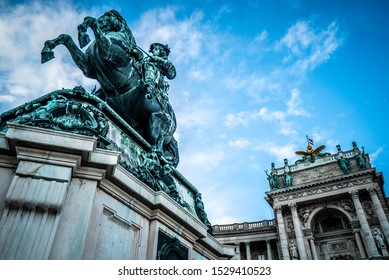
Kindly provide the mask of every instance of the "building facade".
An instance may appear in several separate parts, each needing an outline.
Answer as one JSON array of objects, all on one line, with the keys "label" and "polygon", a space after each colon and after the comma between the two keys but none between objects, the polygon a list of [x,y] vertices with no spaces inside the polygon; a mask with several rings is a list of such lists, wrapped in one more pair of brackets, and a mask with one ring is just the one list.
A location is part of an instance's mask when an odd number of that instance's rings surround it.
[{"label": "building facade", "polygon": [[236,259],[248,259],[319,260],[356,259],[388,259],[389,224],[388,220],[389,214],[388,201],[383,188],[384,183],[383,175],[372,167],[368,155],[353,142],[351,150],[343,151],[339,145],[337,154],[320,153],[321,149],[315,153],[309,145],[306,152],[301,152],[303,158],[290,165],[286,159],[283,167],[277,168],[272,163],[272,170],[268,175],[270,190],[266,194],[266,200],[274,210],[274,220],[226,225],[214,225],[214,235],[220,242],[236,246]]}]

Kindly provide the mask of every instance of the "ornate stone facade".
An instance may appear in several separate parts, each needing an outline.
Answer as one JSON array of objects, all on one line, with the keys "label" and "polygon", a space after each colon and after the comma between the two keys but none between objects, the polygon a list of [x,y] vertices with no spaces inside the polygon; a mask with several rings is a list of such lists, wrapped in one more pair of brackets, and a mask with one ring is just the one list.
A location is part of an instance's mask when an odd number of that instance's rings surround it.
[{"label": "ornate stone facade", "polygon": [[[274,220],[232,225],[222,225],[214,226],[215,237],[223,243],[236,246],[236,258],[241,259],[263,258],[268,259],[334,260],[341,259],[388,259],[389,224],[388,220],[389,214],[388,201],[383,188],[383,175],[372,167],[368,156],[353,143],[353,150],[343,151],[338,145],[338,152],[332,155],[328,154],[313,161],[300,160],[293,164],[289,164],[285,159],[285,166],[277,169],[272,164],[272,171],[268,176],[277,175],[278,180],[276,189],[274,182],[269,183],[270,190],[266,194],[266,200],[274,210]],[[287,173],[292,177],[292,185],[287,185],[283,175]],[[258,224],[254,229],[243,225]],[[344,160],[348,163],[343,166],[340,162]]]}]

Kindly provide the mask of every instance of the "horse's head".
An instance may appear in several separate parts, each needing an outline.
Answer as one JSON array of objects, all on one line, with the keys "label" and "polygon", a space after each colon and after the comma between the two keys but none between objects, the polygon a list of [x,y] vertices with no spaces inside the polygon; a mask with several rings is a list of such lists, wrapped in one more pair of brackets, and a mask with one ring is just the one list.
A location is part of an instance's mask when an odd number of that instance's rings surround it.
[{"label": "horse's head", "polygon": [[122,32],[132,37],[132,33],[125,20],[116,10],[111,10],[105,13],[97,19],[100,28],[104,33],[111,32]]}]

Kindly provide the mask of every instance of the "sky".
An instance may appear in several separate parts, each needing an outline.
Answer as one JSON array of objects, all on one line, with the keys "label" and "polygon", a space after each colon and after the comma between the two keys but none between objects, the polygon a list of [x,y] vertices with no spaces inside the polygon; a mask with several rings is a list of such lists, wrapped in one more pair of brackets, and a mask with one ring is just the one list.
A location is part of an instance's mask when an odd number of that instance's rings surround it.
[{"label": "sky", "polygon": [[[291,163],[298,159],[294,151],[306,149],[306,134],[313,140],[315,146],[326,145],[324,152],[335,153],[338,143],[344,151],[352,148],[352,141],[364,147],[377,171],[389,177],[389,126],[387,121],[389,88],[389,1],[305,0],[251,0],[227,1],[207,0],[79,1],[16,1],[0,0],[0,113],[58,89],[82,85],[88,92],[99,85],[96,81],[83,76],[63,46],[55,48],[55,59],[45,64],[40,64],[40,52],[45,41],[65,32],[77,39],[77,27],[85,16],[97,17],[114,8],[125,18],[135,37],[138,45],[146,51],[153,42],[168,44],[171,50],[170,58],[177,70],[177,77],[170,81],[169,97],[176,114],[178,127],[175,136],[179,144],[180,162],[177,168],[201,193],[208,217],[212,224],[226,224],[238,222],[251,222],[274,218],[273,211],[264,198],[269,188],[264,170],[269,170],[272,162],[280,168],[285,158]],[[386,195],[389,196],[389,188],[385,186]]]}]

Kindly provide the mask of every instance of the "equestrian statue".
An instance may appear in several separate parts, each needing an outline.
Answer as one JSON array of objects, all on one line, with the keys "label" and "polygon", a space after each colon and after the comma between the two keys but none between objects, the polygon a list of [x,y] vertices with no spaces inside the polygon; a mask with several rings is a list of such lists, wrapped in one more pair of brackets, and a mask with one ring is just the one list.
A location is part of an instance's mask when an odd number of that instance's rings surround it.
[{"label": "equestrian statue", "polygon": [[[177,126],[174,112],[167,95],[169,86],[164,77],[170,80],[176,77],[176,69],[168,57],[170,50],[168,46],[160,43],[153,43],[150,47],[150,54],[142,50],[137,44],[132,32],[123,17],[115,9],[105,13],[98,18],[86,17],[82,24],[78,25],[78,40],[80,49],[68,34],[61,34],[56,38],[45,42],[41,54],[41,62],[44,63],[54,58],[53,49],[60,44],[64,45],[70,53],[75,63],[87,78],[97,79],[101,88],[97,90],[96,95],[102,99],[141,135],[151,146],[150,152],[154,152],[175,168],[179,161],[178,147],[177,142],[173,136]],[[86,32],[89,27],[93,32],[95,38],[92,42]],[[84,53],[81,49],[88,45]]]}]

